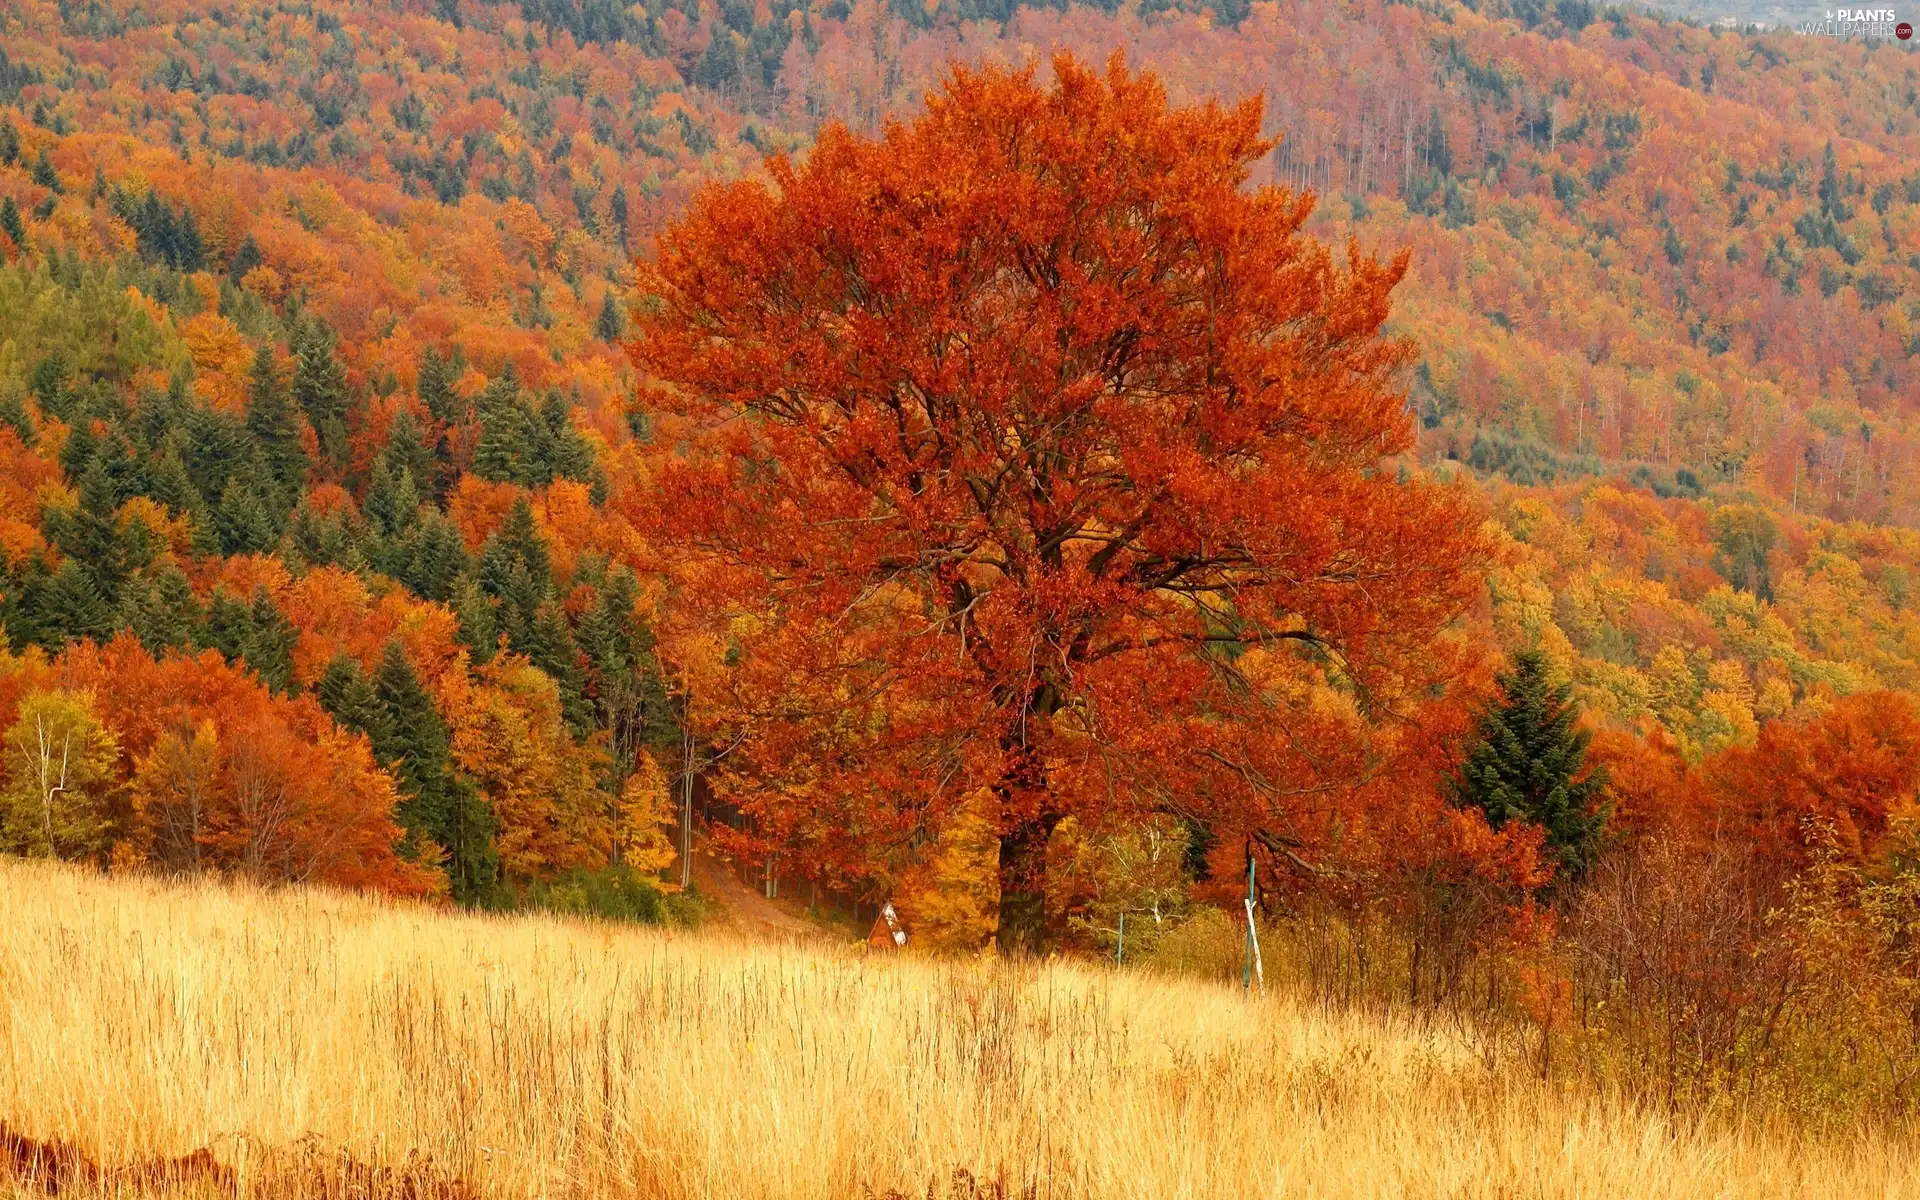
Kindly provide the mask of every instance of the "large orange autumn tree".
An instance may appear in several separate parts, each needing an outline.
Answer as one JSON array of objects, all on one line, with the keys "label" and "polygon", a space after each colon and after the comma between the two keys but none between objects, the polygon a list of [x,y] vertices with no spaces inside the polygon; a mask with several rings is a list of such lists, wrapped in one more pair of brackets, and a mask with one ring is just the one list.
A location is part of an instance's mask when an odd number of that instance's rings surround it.
[{"label": "large orange autumn tree", "polygon": [[955,69],[921,117],[870,140],[829,125],[803,163],[771,158],[770,177],[708,187],[645,266],[632,356],[657,383],[644,399],[675,423],[673,452],[659,474],[659,538],[678,563],[676,607],[695,616],[726,656],[715,736],[729,747],[719,783],[765,847],[819,877],[845,879],[912,854],[962,806],[990,805],[999,831],[1000,946],[1032,950],[1043,943],[1046,846],[1057,823],[1164,807],[1247,826],[1277,823],[1333,753],[1316,739],[1385,710],[1384,698],[1419,695],[1432,665],[1421,650],[1469,601],[1477,525],[1459,494],[1407,478],[1390,462],[1412,434],[1399,378],[1410,349],[1380,333],[1405,256],[1382,264],[1350,249],[1343,264],[1301,230],[1312,198],[1246,184],[1249,166],[1269,151],[1258,103],[1170,110],[1159,82],[1114,61],[1104,76],[1062,56],[1044,86],[1031,71]]}]

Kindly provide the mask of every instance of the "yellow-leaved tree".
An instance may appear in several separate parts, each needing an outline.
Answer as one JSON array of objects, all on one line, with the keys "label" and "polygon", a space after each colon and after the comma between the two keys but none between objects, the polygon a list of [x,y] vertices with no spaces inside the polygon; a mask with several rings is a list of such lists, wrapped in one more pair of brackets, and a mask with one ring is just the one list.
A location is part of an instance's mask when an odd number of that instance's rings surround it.
[{"label": "yellow-leaved tree", "polygon": [[618,809],[616,840],[624,863],[640,874],[653,874],[673,863],[676,853],[667,828],[674,818],[667,777],[650,753],[643,750],[637,753],[634,770],[622,788]]},{"label": "yellow-leaved tree", "polygon": [[93,711],[92,696],[85,692],[49,690],[29,693],[4,738],[6,777],[0,792],[0,843],[13,853],[73,860],[96,857],[106,852],[113,832],[109,801],[116,782],[114,772],[119,747],[113,733],[102,725]]},{"label": "yellow-leaved tree", "polygon": [[994,933],[999,902],[998,839],[991,817],[991,794],[983,790],[946,821],[926,855],[901,878],[894,900],[916,947],[938,953],[977,951]]}]

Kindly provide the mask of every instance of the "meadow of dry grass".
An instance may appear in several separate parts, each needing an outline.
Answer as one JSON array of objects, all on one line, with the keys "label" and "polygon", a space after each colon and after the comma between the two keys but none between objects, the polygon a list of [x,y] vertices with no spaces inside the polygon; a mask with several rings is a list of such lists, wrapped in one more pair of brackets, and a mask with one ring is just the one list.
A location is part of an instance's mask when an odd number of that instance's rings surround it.
[{"label": "meadow of dry grass", "polygon": [[1493,1060],[1447,1034],[1384,1018],[1312,1011],[1205,983],[1076,965],[946,964],[543,919],[463,916],[322,892],[261,892],[98,875],[0,860],[0,1113],[15,1141],[60,1139],[106,1173],[68,1191],[153,1192],[161,1183],[115,1170],[210,1149],[217,1170],[189,1183],[200,1190],[430,1193],[490,1196],[793,1197],[995,1195],[994,1181],[1011,1197],[1888,1197],[1920,1195],[1920,1164],[1904,1146],[1869,1135],[1821,1143],[1750,1129],[1680,1126],[1621,1102],[1548,1091],[1516,1060]]}]

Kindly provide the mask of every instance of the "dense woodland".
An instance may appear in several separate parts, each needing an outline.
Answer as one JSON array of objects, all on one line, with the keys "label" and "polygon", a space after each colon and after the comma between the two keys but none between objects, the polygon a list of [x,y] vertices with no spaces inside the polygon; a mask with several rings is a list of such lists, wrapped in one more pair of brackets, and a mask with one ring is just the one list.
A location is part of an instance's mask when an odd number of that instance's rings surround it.
[{"label": "dense woodland", "polygon": [[[715,836],[768,880],[808,881],[841,901],[896,898],[933,943],[980,945],[1006,917],[1007,855],[1025,855],[1052,938],[1103,946],[1119,911],[1165,913],[1242,887],[1253,854],[1264,904],[1381,905],[1432,939],[1483,937],[1479,905],[1539,934],[1576,878],[1630,880],[1629,851],[1740,856],[1742,936],[1761,937],[1767,900],[1805,866],[1873,872],[1911,852],[1920,728],[1920,64],[1909,47],[1705,28],[1569,0],[1547,3],[1139,6],[632,4],[583,0],[109,4],[15,4],[0,19],[0,717],[7,750],[0,842],[14,852],[658,917],[680,777],[694,763]],[[774,553],[793,531],[751,531],[698,471],[702,414],[670,388],[748,388],[752,373],[708,358],[661,298],[726,306],[653,242],[693,206],[708,214],[675,244],[751,277],[762,226],[728,226],[717,195],[749,205],[768,153],[810,158],[826,121],[862,136],[923,110],[952,61],[1019,65],[1060,47],[1099,63],[1116,48],[1158,75],[1172,104],[1264,95],[1246,179],[1315,198],[1288,229],[1354,251],[1397,346],[1385,409],[1352,433],[1433,494],[1474,587],[1403,616],[1426,661],[1384,654],[1363,695],[1322,660],[1283,687],[1297,738],[1273,752],[1204,742],[1213,766],[1178,777],[1165,748],[1195,733],[1139,724],[1134,800],[1009,821],[980,796],[929,765],[839,734],[828,749],[788,736],[820,631],[780,643],[738,579],[685,552],[711,523]],[[1514,793],[1497,747],[1534,737],[1567,778],[1547,807]],[[929,665],[903,720],[973,686]],[[1411,986],[1447,987],[1459,963],[1436,951]],[[1245,609],[1199,640],[1258,642]],[[1437,918],[1432,888],[1485,890]],[[1406,249],[1404,280],[1371,274]]]}]

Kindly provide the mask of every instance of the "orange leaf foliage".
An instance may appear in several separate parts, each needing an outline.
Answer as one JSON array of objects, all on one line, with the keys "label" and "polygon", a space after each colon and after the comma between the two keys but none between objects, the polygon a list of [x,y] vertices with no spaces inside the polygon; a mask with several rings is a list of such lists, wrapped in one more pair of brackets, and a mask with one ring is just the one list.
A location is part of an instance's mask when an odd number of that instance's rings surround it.
[{"label": "orange leaf foliage", "polygon": [[[660,304],[639,314],[635,362],[663,382],[648,399],[693,424],[688,449],[662,468],[657,531],[698,585],[681,590],[688,609],[746,647],[726,700],[746,739],[727,786],[766,834],[822,857],[898,853],[979,786],[997,796],[1004,915],[1033,895],[1046,833],[1074,811],[1178,802],[1233,822],[1290,820],[1290,785],[1314,771],[1301,732],[1348,739],[1363,727],[1332,681],[1398,694],[1425,675],[1428,641],[1467,606],[1479,539],[1463,496],[1378,469],[1412,437],[1397,377],[1409,351],[1379,332],[1405,261],[1334,255],[1300,231],[1312,202],[1280,188],[1244,189],[1251,164],[1268,152],[1258,103],[1169,109],[1159,83],[1114,63],[1104,77],[1062,57],[1047,88],[1027,72],[957,70],[920,119],[870,141],[829,125],[803,166],[774,157],[771,178],[711,187],[667,233],[641,284]],[[1275,737],[1276,710],[1299,714],[1295,741]]]}]

